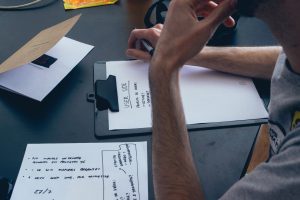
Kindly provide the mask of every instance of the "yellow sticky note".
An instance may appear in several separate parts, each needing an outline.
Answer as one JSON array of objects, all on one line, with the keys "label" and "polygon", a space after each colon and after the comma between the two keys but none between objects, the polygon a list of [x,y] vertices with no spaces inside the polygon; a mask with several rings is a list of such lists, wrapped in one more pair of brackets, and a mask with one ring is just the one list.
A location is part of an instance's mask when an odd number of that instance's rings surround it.
[{"label": "yellow sticky note", "polygon": [[90,7],[103,5],[107,5],[116,3],[119,0],[64,0],[64,7],[66,10],[69,9],[74,9]]},{"label": "yellow sticky note", "polygon": [[292,122],[291,129],[292,130],[297,127],[297,126],[300,122],[300,112],[298,111],[297,110],[294,114]]}]

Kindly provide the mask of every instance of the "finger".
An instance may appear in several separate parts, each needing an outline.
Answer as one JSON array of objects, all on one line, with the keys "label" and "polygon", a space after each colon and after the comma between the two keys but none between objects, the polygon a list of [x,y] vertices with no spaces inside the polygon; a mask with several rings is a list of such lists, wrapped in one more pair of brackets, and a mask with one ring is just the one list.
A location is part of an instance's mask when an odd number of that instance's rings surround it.
[{"label": "finger", "polygon": [[218,7],[213,10],[209,16],[205,18],[205,22],[206,20],[208,23],[214,27],[218,26],[221,23],[226,20],[235,9],[235,0],[224,0],[223,2],[218,5]]},{"label": "finger", "polygon": [[159,24],[161,23],[157,24],[154,26],[152,27],[157,29],[159,30],[162,30],[163,28],[163,24]]},{"label": "finger", "polygon": [[134,29],[131,33],[128,40],[128,48],[136,48],[136,42],[141,39],[145,39],[149,41],[153,46],[155,46],[159,36],[160,32],[161,31],[156,28],[152,28],[148,29]]},{"label": "finger", "polygon": [[127,49],[126,51],[126,55],[131,58],[135,58],[136,59],[149,61],[151,59],[151,55],[148,53],[147,52],[135,49]]},{"label": "finger", "polygon": [[146,29],[133,29],[131,33],[128,40],[128,48],[135,48],[136,46],[136,44],[137,40],[141,39],[145,37],[146,37],[147,33],[146,34]]},{"label": "finger", "polygon": [[[230,28],[235,26],[235,21],[231,16],[227,18],[223,23],[226,27]],[[204,12],[200,12],[199,16],[204,17],[204,18],[210,15],[208,14],[210,13]]]},{"label": "finger", "polygon": [[[214,10],[218,7],[218,4],[215,3],[211,1],[209,2],[205,5],[199,6],[196,11],[197,16],[199,16],[206,17],[210,15],[213,11]],[[226,27],[233,27],[235,25],[235,21],[231,16],[229,17],[223,22]]]},{"label": "finger", "polygon": [[196,9],[195,10],[195,11],[198,16],[202,16],[203,13],[207,13],[208,14],[212,12],[212,11],[219,5],[211,1],[209,1],[209,2],[205,4],[201,4],[197,5]]},{"label": "finger", "polygon": [[235,26],[235,21],[231,16],[229,17],[224,21],[224,25],[229,28]]}]

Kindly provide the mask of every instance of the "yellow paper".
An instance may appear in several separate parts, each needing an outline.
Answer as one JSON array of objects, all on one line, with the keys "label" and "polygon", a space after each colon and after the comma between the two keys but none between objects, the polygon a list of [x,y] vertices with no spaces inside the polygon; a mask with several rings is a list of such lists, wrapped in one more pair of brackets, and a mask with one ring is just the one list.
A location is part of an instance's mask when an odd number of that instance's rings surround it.
[{"label": "yellow paper", "polygon": [[90,7],[103,5],[107,5],[116,3],[119,0],[64,0],[64,7],[66,10],[69,9],[74,9]]}]

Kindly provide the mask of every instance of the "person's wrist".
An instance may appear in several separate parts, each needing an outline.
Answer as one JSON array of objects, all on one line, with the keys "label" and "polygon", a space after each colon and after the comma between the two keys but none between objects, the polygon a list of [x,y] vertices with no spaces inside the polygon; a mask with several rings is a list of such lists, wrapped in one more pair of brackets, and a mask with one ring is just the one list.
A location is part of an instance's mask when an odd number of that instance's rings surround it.
[{"label": "person's wrist", "polygon": [[189,60],[188,59],[187,64],[192,65],[201,66],[207,64],[207,61],[211,52],[212,52],[212,47],[206,46],[200,51],[200,52]]},{"label": "person's wrist", "polygon": [[158,73],[168,75],[172,74],[178,68],[180,68],[176,65],[176,61],[175,61],[171,58],[164,58],[166,57],[162,55],[157,52],[156,51],[152,58],[150,62],[150,70],[149,72],[155,75],[156,74]]},{"label": "person's wrist", "polygon": [[150,83],[157,83],[168,82],[172,80],[172,77],[174,77],[178,76],[179,71],[180,67],[174,67],[174,63],[171,59],[167,59],[163,57],[160,55],[154,55],[150,61],[149,76]]}]

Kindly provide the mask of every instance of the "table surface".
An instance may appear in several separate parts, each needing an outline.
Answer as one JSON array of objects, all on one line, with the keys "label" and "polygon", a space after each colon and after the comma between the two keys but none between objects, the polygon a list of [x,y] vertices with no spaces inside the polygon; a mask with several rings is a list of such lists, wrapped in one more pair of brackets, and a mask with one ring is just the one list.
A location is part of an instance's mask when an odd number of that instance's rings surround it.
[{"label": "table surface", "polygon": [[[82,17],[72,30],[68,33],[67,37],[95,46],[94,50],[83,59],[77,66],[46,98],[43,102],[37,102],[21,96],[0,89],[0,176],[15,180],[19,170],[27,143],[65,143],[137,141],[148,141],[149,179],[149,199],[154,199],[152,182],[151,161],[151,135],[100,140],[94,137],[94,127],[93,104],[86,102],[86,93],[93,91],[93,65],[95,61],[122,60],[128,59],[124,53],[127,47],[127,40],[130,32],[134,27],[138,28],[143,27],[143,16],[153,1],[147,0],[121,0],[115,5],[105,6],[69,11],[63,10],[63,2],[59,0],[46,7],[38,9],[21,11],[0,11],[0,63],[41,30],[71,17],[82,12]],[[190,132],[192,151],[207,199],[217,199],[235,182],[240,178],[245,166],[259,127],[260,126],[250,126],[210,129]],[[240,18],[233,45],[268,45],[276,43],[263,23],[257,20]],[[7,0],[2,2],[8,2],[13,3],[22,1],[19,0]]]}]

